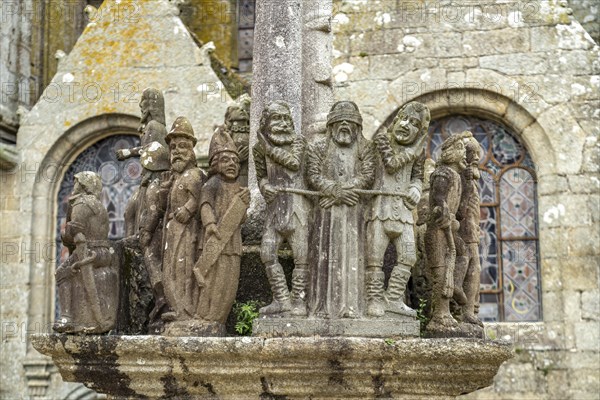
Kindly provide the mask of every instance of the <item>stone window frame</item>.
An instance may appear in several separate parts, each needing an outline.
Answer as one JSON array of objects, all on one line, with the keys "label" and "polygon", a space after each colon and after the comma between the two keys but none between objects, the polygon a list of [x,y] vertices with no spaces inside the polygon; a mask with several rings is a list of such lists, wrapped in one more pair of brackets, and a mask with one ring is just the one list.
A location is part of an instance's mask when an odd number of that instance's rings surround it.
[{"label": "stone window frame", "polygon": [[[29,298],[28,314],[29,328],[33,331],[43,333],[51,333],[51,325],[54,319],[55,297],[55,281],[54,277],[56,246],[55,241],[57,218],[57,196],[65,173],[72,162],[87,148],[98,141],[114,135],[138,135],[139,117],[126,114],[112,113],[89,118],[78,123],[65,131],[55,142],[45,156],[41,163],[36,175],[36,183],[32,189],[33,202],[32,207],[33,221],[31,235],[31,248],[37,243],[47,243],[52,249],[48,252],[54,256],[42,259],[40,263],[32,259],[30,267],[30,282],[31,288]],[[27,339],[28,353],[35,352]]]}]

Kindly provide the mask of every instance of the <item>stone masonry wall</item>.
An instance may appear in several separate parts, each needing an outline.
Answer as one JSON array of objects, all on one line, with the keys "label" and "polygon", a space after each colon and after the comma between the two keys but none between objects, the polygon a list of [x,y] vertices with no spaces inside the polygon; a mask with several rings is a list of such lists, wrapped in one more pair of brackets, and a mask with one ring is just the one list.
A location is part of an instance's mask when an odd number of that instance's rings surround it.
[{"label": "stone masonry wall", "polygon": [[598,257],[600,253],[598,156],[600,63],[598,46],[575,18],[565,1],[486,1],[482,2],[420,1],[348,1],[335,1],[334,24],[334,75],[337,99],[355,99],[363,113],[365,135],[370,136],[404,103],[416,99],[430,105],[434,119],[453,113],[470,113],[503,122],[515,130],[530,152],[538,170],[538,196],[543,322],[515,324],[501,323],[487,326],[488,337],[512,340],[517,351],[515,358],[502,367],[493,387],[465,396],[471,399],[596,399],[600,390],[599,371],[599,270]]}]

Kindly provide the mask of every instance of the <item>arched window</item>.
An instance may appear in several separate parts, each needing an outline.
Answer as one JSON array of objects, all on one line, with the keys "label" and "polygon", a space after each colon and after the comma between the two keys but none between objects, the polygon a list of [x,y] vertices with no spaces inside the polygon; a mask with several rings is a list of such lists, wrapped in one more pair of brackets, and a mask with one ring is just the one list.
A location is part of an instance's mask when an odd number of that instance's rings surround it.
[{"label": "arched window", "polygon": [[61,232],[65,225],[69,197],[74,187],[74,175],[79,172],[86,171],[93,171],[100,174],[103,186],[101,200],[108,212],[109,218],[109,239],[121,239],[124,235],[124,212],[127,202],[140,183],[142,170],[138,158],[132,158],[125,161],[118,161],[115,154],[117,150],[139,146],[139,138],[131,135],[114,135],[97,142],[82,152],[69,167],[63,178],[58,194],[57,202],[58,206],[56,239],[57,259],[57,266],[67,258],[69,250],[63,247],[61,240]]},{"label": "arched window", "polygon": [[441,144],[448,136],[467,130],[471,131],[481,146],[481,159],[479,167],[481,171],[480,186],[481,202],[480,215],[481,239],[480,244],[481,278],[480,317],[486,321],[541,321],[541,288],[538,249],[536,188],[537,184],[535,168],[528,152],[510,129],[500,123],[465,115],[454,115],[431,121],[429,131],[428,156],[436,160],[441,152]]}]

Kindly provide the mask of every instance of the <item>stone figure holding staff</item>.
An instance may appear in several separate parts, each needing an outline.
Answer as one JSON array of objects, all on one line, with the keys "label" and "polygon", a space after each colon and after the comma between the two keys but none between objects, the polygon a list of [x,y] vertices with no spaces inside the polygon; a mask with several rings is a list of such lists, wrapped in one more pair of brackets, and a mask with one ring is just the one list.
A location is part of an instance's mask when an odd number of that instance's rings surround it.
[{"label": "stone figure holding staff", "polygon": [[[308,218],[310,214],[311,204],[304,196],[290,191],[304,188],[304,160],[306,145],[304,137],[296,133],[289,107],[285,102],[277,101],[268,105],[263,111],[258,134],[258,142],[253,151],[259,187],[267,203],[265,225],[261,247],[261,259],[264,264],[273,295],[273,302],[260,310],[260,315],[268,315],[288,313],[299,316],[307,316],[306,296],[309,277],[308,262]],[[292,290],[290,295],[282,266],[279,264],[277,252],[282,242],[287,240],[292,249],[295,265],[292,276]]]}]

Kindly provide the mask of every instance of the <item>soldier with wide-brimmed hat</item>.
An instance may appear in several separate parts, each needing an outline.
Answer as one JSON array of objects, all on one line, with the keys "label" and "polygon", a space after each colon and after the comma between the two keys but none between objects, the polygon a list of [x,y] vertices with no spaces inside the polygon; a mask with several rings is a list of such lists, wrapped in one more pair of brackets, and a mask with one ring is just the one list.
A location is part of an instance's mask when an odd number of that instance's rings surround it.
[{"label": "soldier with wide-brimmed hat", "polygon": [[164,235],[163,276],[164,291],[168,303],[172,311],[163,314],[163,319],[168,322],[174,321],[184,321],[198,318],[197,311],[199,292],[199,286],[195,279],[193,272],[194,264],[198,256],[198,241],[200,224],[199,215],[199,205],[201,189],[206,177],[203,171],[196,166],[196,160],[193,148],[196,142],[193,129],[188,119],[184,117],[178,117],[166,137],[166,141],[169,146],[172,177],[165,218],[166,230]]}]

